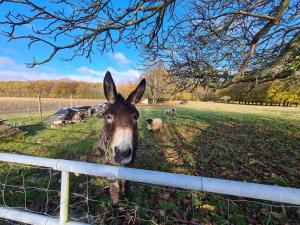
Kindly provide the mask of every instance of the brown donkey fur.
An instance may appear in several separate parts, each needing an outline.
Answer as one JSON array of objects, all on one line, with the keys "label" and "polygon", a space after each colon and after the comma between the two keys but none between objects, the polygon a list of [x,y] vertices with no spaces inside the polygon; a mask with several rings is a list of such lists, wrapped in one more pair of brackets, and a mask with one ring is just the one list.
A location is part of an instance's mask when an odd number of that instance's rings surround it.
[{"label": "brown donkey fur", "polygon": [[[106,98],[110,104],[104,114],[104,125],[99,135],[97,147],[99,153],[102,159],[105,163],[121,166],[125,166],[132,165],[135,160],[138,143],[138,136],[137,121],[139,117],[139,113],[135,106],[141,99],[144,93],[146,85],[145,79],[142,80],[134,91],[125,99],[121,94],[117,93],[116,87],[109,71],[105,74],[104,83],[104,93]],[[111,180],[110,183],[110,193],[112,198],[113,204],[117,204],[119,201],[120,195],[125,193],[125,181]]]}]

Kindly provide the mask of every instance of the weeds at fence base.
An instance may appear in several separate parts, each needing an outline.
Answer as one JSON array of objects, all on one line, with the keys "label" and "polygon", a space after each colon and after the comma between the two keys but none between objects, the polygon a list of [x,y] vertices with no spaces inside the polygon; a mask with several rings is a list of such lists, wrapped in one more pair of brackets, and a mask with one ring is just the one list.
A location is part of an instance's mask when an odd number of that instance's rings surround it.
[{"label": "weeds at fence base", "polygon": [[[296,224],[299,220],[299,206],[295,206],[264,201],[256,201],[248,199],[218,195],[196,191],[191,191],[174,188],[151,185],[133,182],[129,182],[129,195],[120,201],[119,205],[113,206],[110,198],[108,181],[105,179],[83,175],[76,176],[72,174],[70,182],[70,202],[69,209],[70,219],[85,222],[92,224],[169,224],[269,224]],[[60,182],[60,172],[45,168],[40,168],[27,166],[13,165],[5,163],[1,163],[1,167],[5,172],[1,172],[1,181],[0,185],[1,195],[1,205],[8,207],[46,214],[52,216],[57,216],[59,212]],[[18,224],[15,222],[7,221],[1,220],[1,224]]]}]

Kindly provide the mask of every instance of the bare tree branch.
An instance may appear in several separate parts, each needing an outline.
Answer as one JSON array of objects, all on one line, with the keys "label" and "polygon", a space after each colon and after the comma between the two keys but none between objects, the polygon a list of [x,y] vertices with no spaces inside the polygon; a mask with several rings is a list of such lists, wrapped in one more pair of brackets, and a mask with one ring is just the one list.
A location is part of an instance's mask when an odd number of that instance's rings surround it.
[{"label": "bare tree branch", "polygon": [[243,62],[241,67],[240,68],[239,73],[241,77],[243,77],[248,65],[250,60],[253,56],[254,53],[257,46],[257,44],[261,37],[267,33],[273,26],[278,24],[284,12],[288,6],[290,0],[282,0],[276,10],[276,12],[274,15],[274,19],[273,19],[266,24],[263,28],[256,33],[251,42],[249,50],[246,57]]},{"label": "bare tree branch", "polygon": [[[102,54],[111,49],[122,40],[129,39],[137,46],[140,42],[139,38],[143,29],[150,27],[148,34],[143,34],[145,41],[147,38],[149,47],[161,29],[167,8],[174,4],[176,0],[152,1],[139,1],[131,3],[127,8],[115,10],[115,3],[109,0],[105,1],[91,0],[84,1],[82,5],[73,4],[74,1],[64,0],[52,2],[52,7],[47,7],[47,5],[37,4],[33,1],[27,0],[18,1],[14,0],[2,0],[0,4],[22,5],[28,8],[28,12],[7,12],[4,21],[0,21],[0,24],[7,25],[7,29],[3,30],[1,34],[6,36],[10,40],[25,39],[29,40],[29,46],[39,42],[51,47],[52,51],[46,59],[42,60],[34,61],[28,64],[31,67],[49,62],[59,52],[66,49],[74,49],[74,54],[69,59],[83,55],[91,59],[92,48],[96,48]],[[16,31],[16,29],[25,25],[30,25],[35,26],[41,21],[43,21],[42,25],[33,29],[30,34],[19,36]],[[64,36],[70,37],[68,44],[59,45],[59,40]],[[70,12],[66,13],[68,8]]]},{"label": "bare tree branch", "polygon": [[[178,82],[185,88],[196,85],[221,86],[228,82],[249,80],[253,79],[253,72],[270,66],[299,32],[300,24],[300,1],[282,0],[213,0],[150,0],[132,0],[126,5],[121,6],[118,1],[108,0],[84,0],[80,1],[66,0],[52,0],[48,2],[28,0],[0,0],[0,6],[5,5],[10,7],[4,7],[0,21],[3,28],[1,32],[11,42],[19,39],[26,40],[29,48],[33,47],[37,44],[45,45],[50,48],[49,55],[44,59],[35,59],[27,65],[31,67],[49,62],[65,50],[70,54],[61,60],[71,60],[78,56],[84,56],[91,60],[93,52],[105,53],[112,50],[121,42],[138,47],[141,51],[145,64],[151,65],[162,62]],[[266,80],[272,78],[262,77],[255,75],[255,80]]]}]

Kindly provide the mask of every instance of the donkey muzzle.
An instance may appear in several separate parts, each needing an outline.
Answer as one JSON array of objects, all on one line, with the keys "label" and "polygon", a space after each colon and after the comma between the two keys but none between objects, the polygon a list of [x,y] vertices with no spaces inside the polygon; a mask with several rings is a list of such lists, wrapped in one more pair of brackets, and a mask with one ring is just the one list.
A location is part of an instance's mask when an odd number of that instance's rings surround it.
[{"label": "donkey muzzle", "polygon": [[124,165],[131,163],[132,159],[132,149],[130,148],[123,150],[121,150],[117,147],[115,147],[114,152],[115,152],[114,161],[119,164]]}]

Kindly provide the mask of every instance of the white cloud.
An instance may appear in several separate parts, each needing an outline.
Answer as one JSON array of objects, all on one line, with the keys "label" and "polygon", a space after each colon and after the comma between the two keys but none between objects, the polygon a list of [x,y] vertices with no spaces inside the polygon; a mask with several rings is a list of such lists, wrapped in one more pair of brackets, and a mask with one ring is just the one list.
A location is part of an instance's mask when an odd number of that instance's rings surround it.
[{"label": "white cloud", "polygon": [[10,69],[6,70],[0,70],[0,80],[3,81],[19,81],[38,80],[47,80],[56,79],[56,77],[54,75],[41,72],[29,71],[28,71],[8,70]]},{"label": "white cloud", "polygon": [[0,56],[0,68],[4,68],[8,66],[16,66],[16,65],[15,61],[8,57],[6,57]]},{"label": "white cloud", "polygon": [[0,55],[0,80],[4,81],[15,80],[26,80],[49,79],[50,75],[50,74],[43,72],[39,72],[33,69],[29,69],[24,65],[17,64],[14,60],[8,57],[1,57]]},{"label": "white cloud", "polygon": [[111,58],[116,60],[120,65],[125,65],[130,63],[130,60],[126,58],[126,57],[123,53],[119,52],[115,53],[114,53],[110,55]]},{"label": "white cloud", "polygon": [[110,71],[116,83],[120,83],[128,81],[133,81],[137,80],[140,76],[141,75],[139,71],[133,69],[129,69],[125,71],[120,71],[115,69],[111,67],[109,67],[105,70],[94,70],[84,66],[83,67],[79,67],[77,70],[85,76],[89,76],[92,80],[98,79],[98,82],[103,80],[104,77],[106,72],[109,71]]},{"label": "white cloud", "polygon": [[96,76],[101,76],[103,75],[102,72],[97,71],[89,68],[85,66],[81,66],[83,67],[80,67],[76,70],[84,74],[86,74]]},{"label": "white cloud", "polygon": [[55,68],[44,66],[32,69],[28,68],[25,66],[17,63],[12,59],[8,57],[0,57],[0,81],[15,81],[38,80],[47,80],[67,78],[74,80],[80,81],[95,82],[102,82],[105,75],[106,71],[110,71],[116,83],[121,83],[129,81],[133,81],[137,80],[140,76],[140,72],[136,70],[132,69],[128,69],[123,71],[118,70],[112,67],[109,67],[105,70],[96,70],[89,68],[85,66],[79,67],[74,73],[68,74],[58,74],[55,69]]}]

